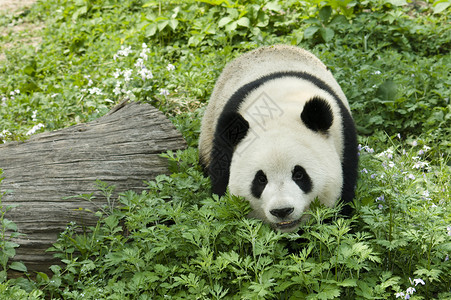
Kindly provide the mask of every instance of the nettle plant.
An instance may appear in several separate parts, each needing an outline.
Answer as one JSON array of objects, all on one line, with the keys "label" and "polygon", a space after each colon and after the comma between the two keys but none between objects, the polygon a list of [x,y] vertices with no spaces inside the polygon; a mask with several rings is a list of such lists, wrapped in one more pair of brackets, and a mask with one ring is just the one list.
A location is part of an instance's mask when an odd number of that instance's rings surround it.
[{"label": "nettle plant", "polygon": [[428,148],[420,143],[404,150],[396,140],[391,148],[378,154],[367,145],[361,148],[361,174],[355,204],[355,215],[349,219],[340,218],[338,208],[325,208],[316,203],[309,213],[311,219],[296,233],[279,233],[260,221],[246,218],[251,207],[242,199],[229,195],[219,198],[210,194],[209,180],[204,177],[197,163],[197,150],[193,148],[163,155],[168,159],[172,174],[159,176],[148,184],[148,189],[142,193],[126,192],[119,195],[120,207],[105,212],[97,225],[82,234],[76,234],[78,225],[72,224],[62,234],[52,249],[68,265],[64,268],[53,266],[54,277],[41,282],[43,289],[54,297],[91,299],[109,297],[113,299],[138,297],[157,299],[166,297],[206,299],[287,299],[291,297],[303,299],[373,299],[401,297],[405,299],[430,299],[450,296],[450,280],[451,227],[449,189],[450,172],[446,165],[434,166],[428,159]]}]

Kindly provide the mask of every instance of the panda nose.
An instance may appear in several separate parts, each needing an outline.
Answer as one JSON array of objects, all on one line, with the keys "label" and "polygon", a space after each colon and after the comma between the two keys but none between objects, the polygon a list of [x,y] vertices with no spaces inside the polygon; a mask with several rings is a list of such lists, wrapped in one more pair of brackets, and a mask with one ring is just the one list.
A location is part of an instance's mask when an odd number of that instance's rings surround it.
[{"label": "panda nose", "polygon": [[281,219],[285,218],[286,217],[291,214],[294,210],[294,208],[292,207],[286,207],[288,208],[275,209],[271,210],[270,213],[275,216]]}]

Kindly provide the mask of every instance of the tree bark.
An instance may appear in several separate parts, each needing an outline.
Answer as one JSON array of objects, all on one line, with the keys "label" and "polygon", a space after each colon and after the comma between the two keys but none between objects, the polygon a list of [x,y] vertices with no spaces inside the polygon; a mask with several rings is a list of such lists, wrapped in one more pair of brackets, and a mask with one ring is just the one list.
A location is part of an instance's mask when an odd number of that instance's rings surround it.
[{"label": "tree bark", "polygon": [[[16,255],[13,260],[24,262],[29,271],[39,271],[48,273],[48,267],[58,262],[51,253],[45,252],[56,240],[59,233],[65,230],[68,223],[73,221],[82,226],[94,225],[97,220],[93,213],[86,210],[97,211],[97,205],[103,206],[107,200],[101,196],[95,184],[97,179],[116,186],[115,195],[126,190],[142,191],[145,187],[143,181],[152,180],[158,175],[167,172],[167,161],[158,155],[168,150],[176,150],[185,148],[186,144],[181,135],[164,115],[152,106],[134,102],[120,104],[106,115],[92,122],[76,125],[65,129],[35,135],[25,142],[12,142],[0,145],[0,167],[3,171],[4,179],[0,186],[0,193],[5,192],[2,198],[2,206],[17,205],[4,216],[16,223],[19,232],[27,235],[15,240],[21,246],[16,249]],[[94,192],[96,205],[80,198],[69,197]]]}]

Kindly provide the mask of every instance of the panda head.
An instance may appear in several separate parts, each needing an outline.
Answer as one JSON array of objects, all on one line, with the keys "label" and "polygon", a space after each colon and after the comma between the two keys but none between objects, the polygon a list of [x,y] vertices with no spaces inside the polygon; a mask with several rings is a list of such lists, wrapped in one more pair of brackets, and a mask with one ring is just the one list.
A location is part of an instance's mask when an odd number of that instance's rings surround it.
[{"label": "panda head", "polygon": [[[235,147],[230,165],[229,188],[231,193],[243,197],[250,202],[252,211],[250,216],[258,218],[269,224],[276,229],[286,232],[295,230],[307,217],[305,214],[316,197],[321,203],[327,206],[332,207],[340,195],[343,181],[340,158],[328,132],[333,120],[332,113],[326,102],[320,99],[312,99],[305,104],[302,113],[297,115],[297,122],[285,122],[281,120],[276,120],[272,123],[267,124],[265,130],[255,131],[250,127],[245,135]],[[245,124],[246,120],[237,113],[236,119]]]}]

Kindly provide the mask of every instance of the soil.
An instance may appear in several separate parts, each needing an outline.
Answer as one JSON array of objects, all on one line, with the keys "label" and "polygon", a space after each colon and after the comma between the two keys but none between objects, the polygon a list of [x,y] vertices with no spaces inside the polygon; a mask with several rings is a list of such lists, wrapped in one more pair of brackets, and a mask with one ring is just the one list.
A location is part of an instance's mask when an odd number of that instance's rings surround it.
[{"label": "soil", "polygon": [[37,0],[0,0],[0,13],[2,14],[6,14],[15,13],[27,7],[30,7]]},{"label": "soil", "polygon": [[12,16],[12,20],[10,24],[4,25],[0,25],[0,62],[6,59],[5,51],[14,47],[20,47],[24,45],[31,45],[35,47],[41,42],[41,38],[39,36],[39,31],[43,28],[43,24],[30,23],[23,20],[22,15],[37,0],[0,0],[0,15]]}]

